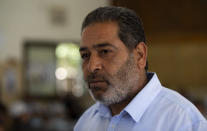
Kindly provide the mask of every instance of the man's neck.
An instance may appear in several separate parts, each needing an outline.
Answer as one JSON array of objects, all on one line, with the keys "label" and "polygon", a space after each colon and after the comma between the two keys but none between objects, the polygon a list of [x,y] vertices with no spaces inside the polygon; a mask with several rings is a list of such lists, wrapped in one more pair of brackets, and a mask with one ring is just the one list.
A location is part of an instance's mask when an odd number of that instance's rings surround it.
[{"label": "man's neck", "polygon": [[129,98],[121,102],[114,104],[110,105],[109,107],[111,111],[111,115],[113,116],[119,114],[130,102],[134,97],[130,98]]},{"label": "man's neck", "polygon": [[125,100],[115,104],[110,105],[109,107],[111,111],[112,116],[119,114],[131,101],[144,87],[148,81],[146,75],[144,75],[144,76],[141,80],[140,78],[140,83],[138,87],[137,85],[137,87],[133,94],[132,94],[126,99]]}]

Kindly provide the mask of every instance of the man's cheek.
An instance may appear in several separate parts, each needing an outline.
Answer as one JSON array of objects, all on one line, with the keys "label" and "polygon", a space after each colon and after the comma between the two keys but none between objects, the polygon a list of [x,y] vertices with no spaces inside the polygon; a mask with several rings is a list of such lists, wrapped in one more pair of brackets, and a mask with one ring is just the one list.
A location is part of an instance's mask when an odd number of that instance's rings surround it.
[{"label": "man's cheek", "polygon": [[87,73],[88,74],[83,68],[83,76],[85,81],[87,81],[87,75],[88,77]]}]

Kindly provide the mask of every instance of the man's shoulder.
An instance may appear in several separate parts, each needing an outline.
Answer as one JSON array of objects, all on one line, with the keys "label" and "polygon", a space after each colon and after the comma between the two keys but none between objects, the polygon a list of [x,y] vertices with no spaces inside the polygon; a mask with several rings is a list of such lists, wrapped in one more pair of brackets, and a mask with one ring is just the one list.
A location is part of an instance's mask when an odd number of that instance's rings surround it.
[{"label": "man's shoulder", "polygon": [[181,113],[184,117],[184,115],[190,119],[194,121],[205,120],[205,119],[194,105],[187,99],[183,96],[177,92],[168,88],[165,88],[165,86],[159,94],[158,97],[160,104],[166,107],[167,110],[168,108],[170,112],[171,111],[175,113],[174,115],[181,115]]},{"label": "man's shoulder", "polygon": [[162,98],[165,102],[169,103],[168,102],[173,105],[176,106],[177,106],[185,110],[189,108],[197,109],[196,108],[187,98],[186,98],[180,94],[178,92],[171,89],[167,88],[164,87],[160,93],[158,97],[160,97],[161,100]]},{"label": "man's shoulder", "polygon": [[[197,130],[199,128],[206,129],[207,123],[205,119],[194,105],[188,100],[177,92],[167,88],[163,87],[162,89],[157,96],[153,101],[148,109],[145,113],[144,121],[147,121],[150,115],[151,123],[154,124],[162,126],[167,127],[169,128],[167,129],[178,130],[182,129],[191,131],[191,129]],[[156,119],[159,118],[159,121]],[[166,123],[167,120],[167,125]]]}]

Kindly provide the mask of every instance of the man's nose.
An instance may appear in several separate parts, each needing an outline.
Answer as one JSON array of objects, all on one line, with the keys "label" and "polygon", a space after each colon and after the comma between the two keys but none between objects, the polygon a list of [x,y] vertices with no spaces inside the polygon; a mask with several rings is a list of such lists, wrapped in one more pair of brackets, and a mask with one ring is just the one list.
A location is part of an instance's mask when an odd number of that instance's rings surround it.
[{"label": "man's nose", "polygon": [[88,68],[89,72],[94,73],[97,71],[102,69],[102,63],[101,58],[96,55],[91,55],[88,65]]}]

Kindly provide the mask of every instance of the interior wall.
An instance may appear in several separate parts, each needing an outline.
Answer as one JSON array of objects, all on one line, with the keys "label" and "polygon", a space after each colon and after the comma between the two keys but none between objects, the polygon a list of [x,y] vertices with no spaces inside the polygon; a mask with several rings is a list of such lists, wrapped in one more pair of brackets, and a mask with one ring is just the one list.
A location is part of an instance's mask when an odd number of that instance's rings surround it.
[{"label": "interior wall", "polygon": [[[21,98],[24,93],[24,87],[24,80],[22,76],[23,71],[22,66],[23,68],[22,58],[23,60],[23,46],[24,42],[29,40],[34,41],[47,41],[51,42],[56,41],[68,41],[66,42],[75,41],[80,41],[80,31],[82,22],[85,16],[92,10],[100,6],[110,5],[110,0],[15,0],[17,1],[9,0],[0,0],[0,101],[2,101],[8,105],[17,100]],[[56,21],[57,20],[55,24],[54,17]]]},{"label": "interior wall", "polygon": [[[26,40],[30,39],[35,40],[80,40],[80,32],[81,24],[83,20],[87,13],[96,8],[100,6],[109,5],[109,0],[49,0],[16,0],[15,2],[12,0],[0,0],[0,57],[0,61],[4,61],[8,58],[12,58],[21,59],[22,55],[22,43]],[[56,25],[52,23],[51,16],[52,10],[57,9],[61,11],[65,14],[65,23],[61,25]]]},{"label": "interior wall", "polygon": [[186,91],[191,94],[191,96],[197,99],[205,99],[207,96],[206,97],[207,91],[207,80],[206,82],[207,74],[207,69],[206,71],[207,63],[206,58],[207,54],[206,49],[207,51],[207,44],[204,42],[200,42],[196,44],[194,42],[190,43],[190,42],[186,43],[185,41],[177,41],[177,43],[176,43],[169,41],[167,42],[163,42],[155,43],[151,45],[148,46],[148,51],[149,71],[156,72],[161,81],[161,83],[165,86],[169,88],[172,88],[179,91],[182,89]]},{"label": "interior wall", "polygon": [[145,29],[146,30],[150,32],[167,32],[176,30],[179,31],[202,31],[206,32],[207,30],[207,10],[206,5],[207,7],[207,1],[205,0],[155,0],[138,0],[134,1],[126,0],[113,0],[113,4],[130,8],[136,11],[141,17],[143,21]]}]

